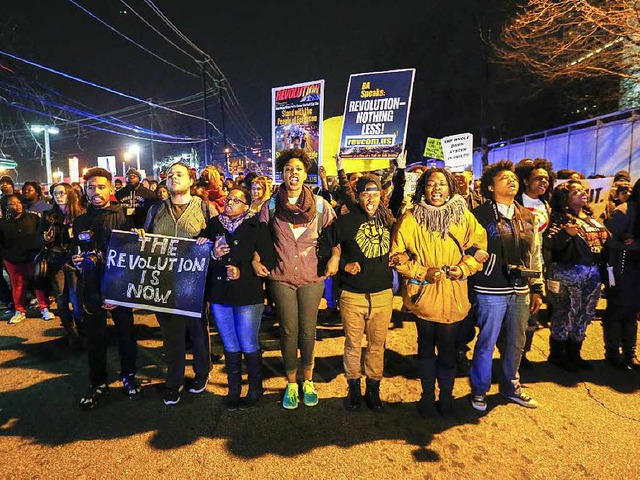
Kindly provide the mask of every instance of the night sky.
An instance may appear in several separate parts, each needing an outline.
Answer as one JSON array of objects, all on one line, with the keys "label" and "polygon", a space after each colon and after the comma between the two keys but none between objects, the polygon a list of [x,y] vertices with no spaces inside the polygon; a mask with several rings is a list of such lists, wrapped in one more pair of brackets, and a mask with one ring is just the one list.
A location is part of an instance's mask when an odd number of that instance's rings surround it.
[{"label": "night sky", "polygon": [[[407,144],[410,162],[420,160],[425,138],[470,131],[478,145],[481,130],[491,141],[557,125],[565,121],[555,93],[527,87],[532,80],[503,70],[490,61],[490,48],[479,37],[495,36],[516,2],[494,0],[449,2],[393,2],[389,1],[259,2],[159,1],[154,3],[184,35],[213,59],[228,81],[251,125],[262,137],[265,147],[271,147],[271,87],[324,79],[326,89],[324,118],[342,114],[349,74],[400,68],[417,68]],[[11,2],[2,8],[1,50],[136,97],[162,102],[202,92],[202,82],[196,62],[157,35],[124,4],[115,0],[105,1],[73,0],[106,22],[161,57],[196,75],[190,76],[161,62],[110,30],[69,1],[53,0],[45,2]],[[0,63],[13,69],[32,89],[53,88],[69,101],[81,102],[88,111],[104,113],[136,104],[132,101],[51,74],[0,56]],[[68,156],[77,154],[83,167],[93,164],[97,155],[120,155],[133,139],[70,126],[52,140],[54,163],[64,164]],[[46,121],[34,113],[16,111],[4,102],[0,104],[0,116],[5,134],[1,148],[20,163],[20,176],[43,173],[39,152],[24,125]],[[176,135],[203,136],[202,122],[168,115],[157,115],[155,129]],[[200,55],[165,25],[143,0],[128,0],[127,4],[190,55]],[[251,138],[234,125],[243,121],[240,113],[227,106],[225,125],[228,139],[239,145],[251,145]],[[221,129],[219,98],[209,98],[209,118]],[[184,146],[156,145],[156,156],[184,151]],[[143,113],[125,120],[149,129],[150,115]],[[143,168],[150,170],[149,142],[141,142]],[[202,116],[202,102],[178,108]],[[213,138],[215,155],[223,150],[222,138],[216,134]],[[16,82],[16,75],[1,71],[0,79],[6,83]],[[9,100],[15,93],[0,90],[0,95]]]}]

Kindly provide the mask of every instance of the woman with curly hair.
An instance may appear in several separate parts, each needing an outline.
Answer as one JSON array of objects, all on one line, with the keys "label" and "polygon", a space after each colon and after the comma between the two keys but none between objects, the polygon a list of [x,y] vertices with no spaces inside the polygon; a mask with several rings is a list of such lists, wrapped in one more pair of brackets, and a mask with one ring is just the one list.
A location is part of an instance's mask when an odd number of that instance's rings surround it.
[{"label": "woman with curly hair", "polygon": [[550,226],[545,234],[543,245],[547,268],[547,298],[552,308],[550,321],[551,326],[549,362],[569,371],[593,368],[581,356],[581,348],[586,335],[586,330],[594,316],[601,291],[600,265],[602,261],[603,247],[610,234],[605,226],[593,217],[591,210],[587,207],[588,195],[581,182],[571,180],[556,187],[551,198],[551,215]]},{"label": "woman with curly hair", "polygon": [[71,263],[72,249],[72,227],[74,219],[85,212],[77,193],[73,186],[67,183],[57,183],[52,190],[54,204],[51,210],[44,212],[40,225],[40,237],[42,245],[47,247],[51,253],[49,265],[48,279],[55,297],[59,315],[63,326],[67,334],[69,345],[75,348],[81,346],[81,341],[78,333],[78,329],[82,321],[82,310],[77,293],[78,271]]},{"label": "woman with curly hair", "polygon": [[[390,261],[404,278],[403,303],[415,322],[418,335],[418,373],[423,389],[422,396],[417,406],[421,416],[429,417],[437,415],[435,396],[435,385],[437,379],[439,390],[439,413],[445,417],[453,412],[453,389],[455,378],[457,330],[460,323],[466,316],[471,306],[468,297],[467,277],[477,272],[481,267],[481,261],[486,259],[486,232],[468,209],[466,200],[458,194],[455,177],[448,171],[441,168],[432,168],[425,171],[418,180],[412,200],[413,207],[405,212],[398,221],[391,247]],[[464,252],[472,247],[477,248],[477,259]]]},{"label": "woman with curly hair", "polygon": [[298,363],[298,349],[300,353],[303,373],[303,404],[309,407],[317,405],[318,397],[313,381],[314,353],[318,307],[324,291],[324,277],[337,273],[339,258],[332,257],[324,271],[319,271],[316,244],[321,230],[327,227],[335,218],[335,214],[329,203],[321,197],[315,195],[305,183],[311,160],[302,149],[283,150],[276,159],[276,167],[282,174],[283,182],[271,200],[264,203],[259,220],[270,224],[278,261],[271,273],[262,265],[257,265],[257,271],[265,271],[269,276],[269,287],[275,303],[280,332],[281,347],[287,381],[287,385],[282,403],[285,409],[296,409],[299,404],[299,389],[297,381]]}]

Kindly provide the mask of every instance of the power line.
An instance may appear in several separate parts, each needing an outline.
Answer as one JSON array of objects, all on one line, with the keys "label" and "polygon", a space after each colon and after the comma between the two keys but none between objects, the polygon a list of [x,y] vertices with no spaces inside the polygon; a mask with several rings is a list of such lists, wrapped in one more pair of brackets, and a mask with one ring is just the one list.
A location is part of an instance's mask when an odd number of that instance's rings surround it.
[{"label": "power line", "polygon": [[71,3],[105,26],[139,48],[150,54],[161,61],[191,76],[197,77],[199,76],[178,66],[158,55],[145,47],[141,45],[106,22],[101,19],[79,4],[73,0],[67,0]]},{"label": "power line", "polygon": [[161,105],[127,94],[118,91],[71,75],[37,63],[17,56],[4,51],[0,50],[0,54],[21,62],[30,65],[83,84],[88,85],[131,100],[153,107],[200,120],[204,120],[219,132],[217,126],[207,119],[197,116],[189,114]]}]

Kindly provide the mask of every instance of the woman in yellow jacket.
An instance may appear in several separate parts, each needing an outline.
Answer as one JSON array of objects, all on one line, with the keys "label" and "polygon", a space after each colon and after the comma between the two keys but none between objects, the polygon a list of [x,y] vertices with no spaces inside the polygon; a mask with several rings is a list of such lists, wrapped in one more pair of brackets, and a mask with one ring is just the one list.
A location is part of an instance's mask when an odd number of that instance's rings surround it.
[{"label": "woman in yellow jacket", "polygon": [[[435,398],[435,383],[437,378],[440,392],[438,406],[441,415],[447,416],[453,413],[453,399],[452,392],[455,380],[456,342],[457,328],[470,309],[466,278],[481,269],[481,262],[486,260],[486,232],[468,209],[466,202],[457,192],[455,179],[446,169],[432,168],[424,172],[416,184],[416,191],[412,198],[413,208],[406,211],[398,221],[391,246],[390,261],[404,278],[403,302],[416,324],[418,336],[418,375],[422,383],[423,395],[417,406],[421,416],[434,416],[438,414]],[[467,249],[475,255],[466,254]]]}]

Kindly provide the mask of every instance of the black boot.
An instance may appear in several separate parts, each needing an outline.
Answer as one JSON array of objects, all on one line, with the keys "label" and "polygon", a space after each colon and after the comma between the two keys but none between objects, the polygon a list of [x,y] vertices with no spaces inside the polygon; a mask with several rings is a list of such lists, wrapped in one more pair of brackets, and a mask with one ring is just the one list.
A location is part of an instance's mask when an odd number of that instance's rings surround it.
[{"label": "black boot", "polygon": [[633,320],[622,325],[622,359],[627,368],[634,370],[640,370],[640,362],[637,357],[636,352],[638,325],[637,320],[631,319]]},{"label": "black boot", "polygon": [[240,400],[240,410],[246,410],[256,405],[264,393],[263,383],[261,350],[258,351],[244,354],[245,363],[248,376],[248,381],[249,387],[247,395]]},{"label": "black boot", "polygon": [[640,361],[636,354],[636,347],[630,348],[623,348],[622,361],[624,366],[631,370],[640,370]]},{"label": "black boot", "polygon": [[576,369],[592,370],[593,366],[588,362],[581,357],[581,350],[583,342],[568,341],[567,346],[567,355],[568,363]]},{"label": "black boot", "polygon": [[422,395],[417,404],[417,409],[420,416],[424,418],[434,417],[438,416],[438,411],[436,407],[435,394],[436,368],[435,359],[419,360],[418,361],[418,376],[421,382],[422,390]]},{"label": "black boot", "polygon": [[629,370],[626,364],[624,361],[619,348],[614,349],[610,348],[605,348],[605,360],[617,369],[622,370]]},{"label": "black boot", "polygon": [[438,407],[440,414],[444,417],[451,416],[454,412],[453,401],[453,397],[452,393],[455,379],[455,369],[445,369],[438,367],[437,375],[440,392],[439,395]]},{"label": "black boot", "polygon": [[521,357],[520,368],[523,369],[527,369],[531,367],[531,361],[527,357],[527,353],[531,351],[534,332],[535,331],[527,329],[525,332],[525,343],[523,348],[523,352]]},{"label": "black boot", "polygon": [[550,352],[548,357],[548,361],[553,364],[565,370],[570,371],[576,371],[576,368],[568,362],[567,353],[567,341],[563,341],[557,340],[552,337],[549,338],[550,346]]},{"label": "black boot", "polygon": [[380,380],[376,380],[368,378],[366,380],[366,390],[364,396],[365,402],[370,409],[375,412],[380,412],[384,410],[384,406],[380,398]]},{"label": "black boot", "polygon": [[361,378],[355,379],[348,379],[348,394],[344,401],[346,410],[351,412],[360,410],[362,397],[361,392]]},{"label": "black boot", "polygon": [[234,411],[239,408],[241,388],[241,364],[242,352],[229,352],[225,351],[224,356],[228,381],[228,393],[226,397],[226,407],[228,411]]}]

